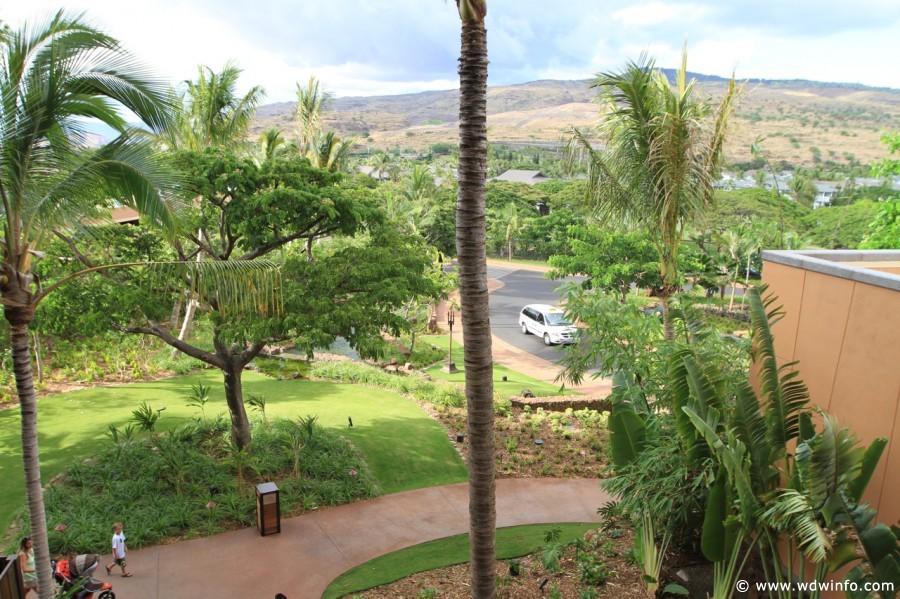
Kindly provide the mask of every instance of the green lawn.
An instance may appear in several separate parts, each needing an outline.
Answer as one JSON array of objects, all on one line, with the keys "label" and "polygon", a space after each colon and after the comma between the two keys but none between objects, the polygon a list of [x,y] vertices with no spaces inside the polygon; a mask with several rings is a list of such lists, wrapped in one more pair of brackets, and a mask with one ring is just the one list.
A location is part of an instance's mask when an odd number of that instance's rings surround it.
[{"label": "green lawn", "polygon": [[[494,384],[495,391],[505,396],[520,395],[523,389],[529,389],[536,397],[560,395],[578,395],[579,393],[568,389],[560,392],[560,386],[535,379],[519,373],[501,365],[494,364],[493,370]],[[465,375],[460,351],[459,362],[455,363],[460,372],[449,374],[443,371],[444,364],[436,364],[424,372],[437,379],[445,380],[464,385]],[[502,380],[503,376],[507,376],[507,382]]]},{"label": "green lawn", "polygon": [[[392,582],[413,574],[469,561],[469,543],[467,533],[418,545],[382,556],[348,571],[335,580],[323,594],[323,599],[332,599]],[[496,534],[496,556],[500,559],[507,559],[530,554],[544,544],[544,534],[548,530],[558,527],[561,531],[560,539],[565,541],[583,536],[586,531],[596,528],[597,523],[575,523],[571,524],[544,524],[497,529]]]},{"label": "green lawn", "polygon": [[[382,491],[386,493],[465,481],[467,476],[465,467],[443,429],[410,400],[389,392],[362,386],[300,380],[276,381],[248,371],[244,375],[245,393],[263,393],[267,399],[267,415],[287,417],[317,415],[322,426],[342,434],[353,442],[364,456]],[[226,413],[221,373],[215,369],[193,375],[118,387],[106,387],[44,397],[39,400],[39,440],[44,484],[67,468],[73,460],[88,458],[109,441],[105,436],[109,424],[122,428],[130,422],[132,412],[144,400],[155,409],[165,407],[157,429],[168,430],[199,414],[197,409],[185,406],[190,386],[200,381],[213,387],[211,401],[207,406],[207,418],[218,412]],[[20,417],[18,407],[0,412],[0,526],[4,531],[25,502],[21,454]],[[348,417],[353,419],[353,428],[348,427]]]}]

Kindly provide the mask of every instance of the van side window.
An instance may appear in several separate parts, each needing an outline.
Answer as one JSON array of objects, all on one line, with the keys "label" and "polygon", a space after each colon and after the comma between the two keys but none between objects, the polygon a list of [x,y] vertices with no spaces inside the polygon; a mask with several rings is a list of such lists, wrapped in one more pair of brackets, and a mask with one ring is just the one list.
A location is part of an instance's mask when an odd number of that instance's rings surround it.
[{"label": "van side window", "polygon": [[539,324],[543,325],[545,323],[543,314],[538,314],[537,320]]}]

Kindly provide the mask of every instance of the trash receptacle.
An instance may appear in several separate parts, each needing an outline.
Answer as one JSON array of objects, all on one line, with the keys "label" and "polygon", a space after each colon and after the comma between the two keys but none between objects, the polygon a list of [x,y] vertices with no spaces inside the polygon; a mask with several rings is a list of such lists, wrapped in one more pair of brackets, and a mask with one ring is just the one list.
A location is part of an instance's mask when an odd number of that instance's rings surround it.
[{"label": "trash receptacle", "polygon": [[272,534],[280,533],[280,500],[278,486],[272,482],[267,482],[256,486],[258,521],[258,526],[261,536],[266,536]]}]

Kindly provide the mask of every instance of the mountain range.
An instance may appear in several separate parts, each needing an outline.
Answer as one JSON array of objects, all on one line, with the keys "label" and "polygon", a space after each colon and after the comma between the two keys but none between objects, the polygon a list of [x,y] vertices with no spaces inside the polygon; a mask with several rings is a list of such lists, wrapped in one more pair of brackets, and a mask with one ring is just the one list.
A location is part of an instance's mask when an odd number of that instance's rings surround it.
[{"label": "mountain range", "polygon": [[[900,130],[900,90],[801,80],[738,80],[742,89],[725,152],[732,163],[751,160],[750,144],[763,136],[762,146],[771,159],[796,165],[831,164],[842,166],[876,161],[887,153],[880,139],[882,132]],[[423,150],[436,143],[457,143],[458,90],[447,90],[388,96],[332,98],[325,113],[325,127],[343,136],[355,138],[359,150],[389,149]],[[591,87],[592,80],[544,80],[514,85],[492,86],[488,89],[488,137],[492,144],[557,146],[570,128],[590,129],[600,120],[600,106],[593,101],[597,91]],[[293,137],[293,102],[281,102],[260,107],[250,129],[253,136],[270,127],[276,127]],[[696,94],[713,102],[721,98],[729,81],[724,78],[692,73]],[[674,71],[663,71],[674,81]]]}]

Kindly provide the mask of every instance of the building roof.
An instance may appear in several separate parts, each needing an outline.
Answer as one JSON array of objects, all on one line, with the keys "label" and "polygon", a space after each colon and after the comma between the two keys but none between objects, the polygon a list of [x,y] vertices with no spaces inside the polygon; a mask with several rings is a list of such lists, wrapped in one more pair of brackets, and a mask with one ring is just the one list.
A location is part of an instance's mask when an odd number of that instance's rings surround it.
[{"label": "building roof", "polygon": [[525,170],[511,169],[494,178],[494,180],[523,183],[531,185],[551,179],[538,170]]}]

